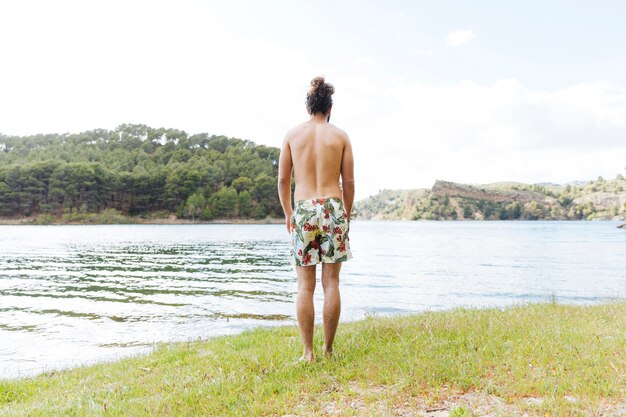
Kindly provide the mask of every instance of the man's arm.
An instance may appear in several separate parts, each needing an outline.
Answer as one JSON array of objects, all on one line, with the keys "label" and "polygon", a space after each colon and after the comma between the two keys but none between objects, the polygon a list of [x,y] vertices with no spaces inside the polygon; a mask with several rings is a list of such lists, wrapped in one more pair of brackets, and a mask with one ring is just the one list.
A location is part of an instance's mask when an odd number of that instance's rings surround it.
[{"label": "man's arm", "polygon": [[346,141],[344,148],[341,165],[341,172],[342,194],[345,209],[349,221],[351,213],[354,199],[355,188],[354,169],[354,161],[350,139],[346,135]]},{"label": "man's arm", "polygon": [[280,154],[278,172],[278,189],[279,197],[284,214],[287,228],[290,232],[290,219],[292,214],[291,199],[291,185],[292,163],[291,152],[287,136],[283,142],[282,148]]}]

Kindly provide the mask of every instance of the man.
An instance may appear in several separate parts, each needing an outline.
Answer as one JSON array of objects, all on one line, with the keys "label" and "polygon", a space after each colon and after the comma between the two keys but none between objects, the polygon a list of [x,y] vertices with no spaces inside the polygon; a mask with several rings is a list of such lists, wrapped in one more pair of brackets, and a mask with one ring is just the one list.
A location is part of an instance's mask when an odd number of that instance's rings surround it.
[{"label": "man", "polygon": [[[292,238],[292,259],[298,274],[297,319],[303,346],[303,355],[301,359],[310,363],[314,360],[313,342],[314,322],[314,304],[313,297],[316,284],[316,265],[321,264],[324,299],[323,315],[324,337],[323,349],[326,356],[331,356],[341,308],[339,285],[339,274],[342,262],[352,258],[348,236],[350,216],[354,198],[354,164],[351,143],[346,133],[329,123],[332,106],[333,86],[325,82],[323,77],[316,77],[311,82],[306,101],[307,109],[310,119],[289,131],[284,140],[279,162],[278,191],[285,217],[286,227]],[[295,178],[294,207],[291,206],[291,179],[292,169]]]}]

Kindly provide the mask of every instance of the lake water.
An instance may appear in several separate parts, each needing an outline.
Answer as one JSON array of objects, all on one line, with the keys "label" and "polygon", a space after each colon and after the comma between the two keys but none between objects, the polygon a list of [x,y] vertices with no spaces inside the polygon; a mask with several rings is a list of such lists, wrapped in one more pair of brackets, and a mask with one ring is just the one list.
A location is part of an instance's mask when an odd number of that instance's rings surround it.
[{"label": "lake water", "polygon": [[[81,226],[0,226],[0,378],[11,378],[150,350],[155,342],[204,338],[238,332],[256,326],[295,324],[294,302],[297,286],[295,272],[289,262],[289,238],[283,225],[89,225]],[[526,301],[548,301],[554,295],[560,303],[593,303],[613,298],[626,298],[626,230],[617,229],[615,222],[373,222],[355,221],[351,226],[351,244],[355,258],[342,266],[342,320],[355,320],[372,313],[381,315],[445,309],[457,306],[503,306]],[[321,322],[321,283],[316,296],[317,322]]]}]

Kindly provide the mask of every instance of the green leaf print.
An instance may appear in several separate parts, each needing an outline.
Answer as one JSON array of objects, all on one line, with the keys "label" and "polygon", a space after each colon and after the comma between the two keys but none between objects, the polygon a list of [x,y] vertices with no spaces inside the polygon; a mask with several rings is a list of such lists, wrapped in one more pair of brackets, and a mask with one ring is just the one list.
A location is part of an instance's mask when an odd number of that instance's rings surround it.
[{"label": "green leaf print", "polygon": [[312,249],[313,245],[313,241],[309,242],[306,246],[303,251],[303,255],[308,253],[309,250]]},{"label": "green leaf print", "polygon": [[335,256],[334,255],[334,247],[331,239],[328,239],[329,245],[329,247],[327,251],[326,252],[326,256],[331,257]]},{"label": "green leaf print", "polygon": [[337,217],[333,214],[335,213],[331,213],[331,216],[334,223],[339,224],[344,224],[345,222],[344,218],[343,216]]},{"label": "green leaf print", "polygon": [[317,213],[313,210],[309,210],[306,214],[304,214],[299,224],[301,228],[304,227],[304,224],[313,218],[316,214]]},{"label": "green leaf print", "polygon": [[335,262],[342,262],[347,261],[347,255],[345,255],[335,260]]}]

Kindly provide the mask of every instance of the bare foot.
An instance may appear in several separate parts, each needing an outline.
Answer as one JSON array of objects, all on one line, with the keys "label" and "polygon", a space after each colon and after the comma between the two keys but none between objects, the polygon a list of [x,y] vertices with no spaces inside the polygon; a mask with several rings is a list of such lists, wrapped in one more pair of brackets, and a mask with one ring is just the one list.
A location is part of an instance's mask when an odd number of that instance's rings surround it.
[{"label": "bare foot", "polygon": [[314,354],[313,352],[306,352],[308,353],[304,353],[302,357],[299,360],[299,362],[306,362],[309,364],[313,363],[315,359]]},{"label": "bare foot", "polygon": [[333,357],[333,352],[332,348],[328,349],[324,348],[324,354],[325,358],[329,359]]}]

